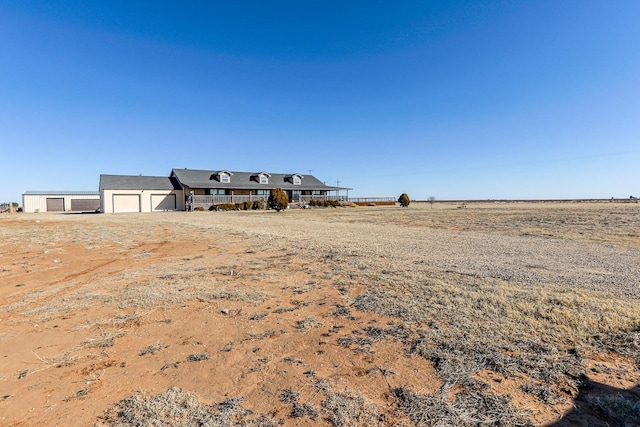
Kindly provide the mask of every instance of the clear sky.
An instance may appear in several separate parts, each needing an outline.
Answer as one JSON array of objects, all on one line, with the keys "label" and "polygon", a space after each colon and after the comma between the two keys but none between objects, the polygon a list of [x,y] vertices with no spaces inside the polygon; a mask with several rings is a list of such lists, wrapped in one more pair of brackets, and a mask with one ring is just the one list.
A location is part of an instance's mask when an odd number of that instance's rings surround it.
[{"label": "clear sky", "polygon": [[227,2],[103,1],[0,1],[0,201],[19,200],[25,190],[97,190],[100,173],[168,176],[172,168],[311,173],[328,184],[352,187],[354,196],[396,196],[405,191],[414,199],[597,198],[640,196],[640,0],[434,1],[231,1]]}]

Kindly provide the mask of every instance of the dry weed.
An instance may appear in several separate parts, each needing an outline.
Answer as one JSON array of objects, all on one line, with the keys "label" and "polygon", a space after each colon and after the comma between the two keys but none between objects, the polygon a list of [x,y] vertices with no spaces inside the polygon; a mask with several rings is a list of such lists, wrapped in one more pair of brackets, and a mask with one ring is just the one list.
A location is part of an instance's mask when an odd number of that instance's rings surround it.
[{"label": "dry weed", "polygon": [[603,415],[607,420],[615,425],[624,427],[634,425],[635,422],[640,422],[640,397],[627,397],[619,393],[615,395],[595,396],[588,396],[587,401],[591,407]]},{"label": "dry weed", "polygon": [[519,413],[511,404],[509,397],[505,396],[497,396],[487,393],[483,387],[477,386],[473,388],[467,388],[457,393],[452,397],[448,397],[444,392],[435,395],[423,396],[414,393],[411,389],[404,387],[399,387],[391,390],[391,394],[395,399],[398,407],[417,427],[430,426],[436,427],[455,426],[503,426],[534,427],[526,417],[526,414]]},{"label": "dry weed", "polygon": [[114,346],[115,339],[119,338],[125,335],[129,331],[121,330],[116,331],[103,331],[99,334],[89,338],[81,343],[82,346],[89,348],[98,348],[103,349]]},{"label": "dry weed", "polygon": [[163,349],[168,347],[168,345],[164,345],[160,343],[155,344],[157,345],[150,345],[144,348],[139,354],[139,356],[144,356],[150,354],[150,355],[154,355]]},{"label": "dry weed", "polygon": [[296,327],[297,331],[302,332],[308,331],[309,329],[313,328],[317,328],[321,326],[323,324],[316,319],[312,317],[305,317],[305,318],[296,322]]},{"label": "dry weed", "polygon": [[326,393],[326,399],[322,403],[328,421],[335,427],[372,427],[381,425],[380,420],[381,415],[377,406],[372,403],[363,395],[349,390],[335,393],[331,392]]},{"label": "dry weed", "polygon": [[94,427],[115,427],[156,426],[191,427],[209,426],[214,427],[233,427],[237,426],[256,427],[270,427],[275,425],[267,415],[257,416],[254,412],[242,408],[242,399],[236,398],[228,399],[217,404],[209,405],[200,403],[195,395],[174,387],[165,392],[154,396],[146,397],[139,395],[126,398],[119,402],[105,413]]}]

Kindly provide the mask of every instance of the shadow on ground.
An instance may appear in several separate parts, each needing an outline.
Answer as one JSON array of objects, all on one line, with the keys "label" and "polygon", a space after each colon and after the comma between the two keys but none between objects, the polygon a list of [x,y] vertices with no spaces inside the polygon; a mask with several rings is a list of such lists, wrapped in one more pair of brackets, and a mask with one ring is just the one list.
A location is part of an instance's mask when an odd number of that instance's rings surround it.
[{"label": "shadow on ground", "polygon": [[629,389],[618,388],[595,382],[583,377],[579,394],[574,401],[574,409],[565,414],[562,418],[547,427],[611,427],[615,426],[624,427],[640,427],[640,383]]}]

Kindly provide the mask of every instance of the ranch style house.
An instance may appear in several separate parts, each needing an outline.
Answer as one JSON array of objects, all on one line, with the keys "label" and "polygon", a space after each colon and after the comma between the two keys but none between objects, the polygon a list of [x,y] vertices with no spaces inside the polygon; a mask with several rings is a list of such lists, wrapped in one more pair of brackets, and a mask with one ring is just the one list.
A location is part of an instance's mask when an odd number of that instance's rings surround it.
[{"label": "ranch style house", "polygon": [[198,207],[209,208],[218,204],[251,202],[267,199],[272,189],[279,188],[284,189],[291,203],[307,203],[312,200],[324,200],[341,199],[340,191],[346,191],[347,198],[350,188],[327,185],[311,175],[271,173],[267,172],[244,172],[224,170],[207,170],[173,169],[169,177],[133,175],[101,175],[99,187],[100,201],[100,211],[104,213],[172,211],[192,210]]}]

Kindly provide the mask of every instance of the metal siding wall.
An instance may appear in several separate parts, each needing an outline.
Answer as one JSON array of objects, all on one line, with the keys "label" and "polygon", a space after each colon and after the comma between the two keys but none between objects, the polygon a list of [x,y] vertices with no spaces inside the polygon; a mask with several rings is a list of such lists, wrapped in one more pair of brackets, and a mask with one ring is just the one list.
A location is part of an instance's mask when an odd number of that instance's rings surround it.
[{"label": "metal siding wall", "polygon": [[49,196],[33,195],[23,195],[23,208],[25,212],[30,212],[32,213],[37,211],[40,212],[46,212],[46,198]]},{"label": "metal siding wall", "polygon": [[22,196],[23,202],[23,211],[33,213],[37,211],[40,212],[47,212],[46,205],[46,198],[64,198],[64,204],[65,210],[69,211],[71,204],[71,199],[99,199],[100,195],[67,195],[63,194],[57,195],[24,195]]}]

